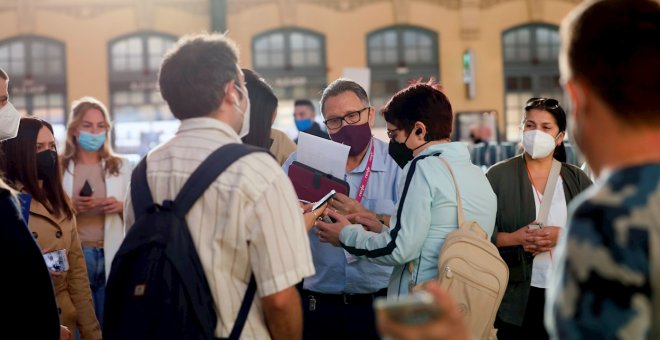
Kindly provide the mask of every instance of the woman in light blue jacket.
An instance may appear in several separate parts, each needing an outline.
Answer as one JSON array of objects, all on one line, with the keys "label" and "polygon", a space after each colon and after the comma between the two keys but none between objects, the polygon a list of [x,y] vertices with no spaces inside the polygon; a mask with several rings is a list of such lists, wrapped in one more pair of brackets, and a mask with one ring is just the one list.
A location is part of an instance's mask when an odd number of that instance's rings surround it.
[{"label": "woman in light blue jacket", "polygon": [[411,285],[437,278],[440,250],[448,234],[458,228],[456,193],[454,183],[448,169],[437,157],[442,157],[450,163],[459,186],[466,220],[476,220],[490,237],[493,231],[497,206],[496,198],[487,179],[481,170],[471,163],[467,146],[459,142],[451,142],[449,138],[452,130],[453,115],[450,102],[438,86],[429,82],[414,84],[394,95],[382,110],[390,139],[389,153],[403,168],[403,179],[399,188],[400,197],[389,227],[374,222],[375,217],[362,214],[344,216],[332,211],[327,214],[338,222],[332,223],[316,222],[320,240],[340,246],[353,255],[365,257],[375,263],[395,266],[388,289],[388,297],[408,294]]}]

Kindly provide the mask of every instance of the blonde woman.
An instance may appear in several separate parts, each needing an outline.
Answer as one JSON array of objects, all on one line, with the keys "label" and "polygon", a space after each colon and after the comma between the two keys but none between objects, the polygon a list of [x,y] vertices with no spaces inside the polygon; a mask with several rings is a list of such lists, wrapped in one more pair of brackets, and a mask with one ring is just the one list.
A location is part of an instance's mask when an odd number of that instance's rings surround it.
[{"label": "blonde woman", "polygon": [[76,213],[78,230],[85,259],[97,317],[102,324],[105,293],[105,283],[111,267],[112,260],[123,239],[123,202],[129,182],[132,169],[128,161],[114,153],[111,146],[111,121],[106,107],[97,99],[90,97],[85,97],[73,102],[68,125],[65,149],[62,157],[63,177],[63,185],[66,193],[71,197]]}]

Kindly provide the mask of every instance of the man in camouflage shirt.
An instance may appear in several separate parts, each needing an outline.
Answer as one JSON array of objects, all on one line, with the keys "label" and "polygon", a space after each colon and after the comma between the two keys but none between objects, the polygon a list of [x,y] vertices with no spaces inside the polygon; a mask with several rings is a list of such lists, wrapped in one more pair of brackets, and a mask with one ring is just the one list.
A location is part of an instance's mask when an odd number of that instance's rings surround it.
[{"label": "man in camouflage shirt", "polygon": [[660,2],[653,0],[602,0],[583,3],[567,17],[562,26],[562,48],[560,58],[562,77],[572,104],[572,130],[575,139],[599,179],[596,184],[575,202],[568,232],[564,235],[556,252],[557,277],[548,294],[546,309],[546,323],[552,337],[563,339],[645,339],[660,339]]}]

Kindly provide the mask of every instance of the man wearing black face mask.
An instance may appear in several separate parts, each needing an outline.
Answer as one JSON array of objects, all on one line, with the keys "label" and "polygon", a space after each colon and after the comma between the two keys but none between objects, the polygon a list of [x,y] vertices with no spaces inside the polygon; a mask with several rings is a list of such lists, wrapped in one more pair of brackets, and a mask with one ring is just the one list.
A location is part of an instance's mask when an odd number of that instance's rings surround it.
[{"label": "man wearing black face mask", "polygon": [[[373,137],[371,130],[374,123],[375,111],[370,105],[366,92],[359,84],[347,79],[337,79],[323,91],[320,105],[330,137],[334,141],[350,146],[345,178],[350,187],[350,197],[338,194],[330,201],[329,208],[346,216],[357,224],[368,215],[375,216],[387,223],[397,201],[397,190],[401,169],[388,154],[387,144]],[[384,295],[392,268],[374,264],[355,258],[341,249],[326,243],[321,243],[317,229],[312,229],[309,234],[316,275],[306,278],[303,291],[304,329],[304,339],[331,338],[349,338],[372,339],[378,338],[376,331],[372,305],[374,297]],[[295,152],[283,165],[285,172],[296,157]]]}]

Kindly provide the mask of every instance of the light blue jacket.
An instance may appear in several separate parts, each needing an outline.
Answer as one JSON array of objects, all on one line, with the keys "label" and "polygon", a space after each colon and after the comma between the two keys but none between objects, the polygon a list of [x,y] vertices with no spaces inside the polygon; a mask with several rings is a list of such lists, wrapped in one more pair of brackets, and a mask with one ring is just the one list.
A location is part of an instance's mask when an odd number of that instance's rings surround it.
[{"label": "light blue jacket", "polygon": [[457,207],[455,186],[448,169],[435,155],[439,153],[449,162],[456,177],[460,190],[466,220],[476,220],[490,237],[493,231],[497,207],[496,197],[487,179],[481,169],[471,163],[467,146],[461,142],[431,145],[404,168],[399,190],[401,194],[396,209],[396,215],[391,218],[390,228],[384,228],[380,234],[367,231],[360,225],[349,225],[340,232],[340,240],[345,250],[354,255],[364,257],[375,263],[395,266],[389,283],[388,296],[407,295],[410,277],[407,265],[412,260],[414,267],[411,283],[416,284],[436,278],[438,274],[438,259],[441,248],[448,234],[457,229]]}]

